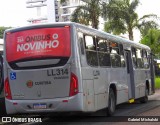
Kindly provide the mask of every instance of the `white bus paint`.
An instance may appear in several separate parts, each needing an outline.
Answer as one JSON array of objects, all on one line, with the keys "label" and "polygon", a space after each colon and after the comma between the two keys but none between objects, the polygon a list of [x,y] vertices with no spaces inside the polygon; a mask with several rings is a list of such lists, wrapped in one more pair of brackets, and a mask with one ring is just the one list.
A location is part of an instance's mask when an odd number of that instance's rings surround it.
[{"label": "white bus paint", "polygon": [[[7,54],[15,53],[16,49],[9,50],[10,46],[8,46],[16,41],[5,41],[4,60],[4,67],[5,95],[6,109],[8,114],[24,113],[55,112],[94,112],[106,108],[109,115],[113,115],[116,105],[122,103],[129,101],[132,102],[136,99],[140,99],[142,102],[146,102],[148,94],[153,94],[152,84],[153,82],[151,79],[152,75],[151,68],[151,54],[150,47],[103,32],[75,23],[54,23],[52,24],[48,24],[36,25],[9,30],[5,32],[5,39],[8,40],[9,38],[16,39],[14,36],[27,36],[39,31],[39,34],[46,35],[49,31],[54,33],[55,31],[58,36],[59,45],[56,49],[52,49],[52,54],[45,49],[45,56],[43,52],[38,53],[33,51],[29,52],[30,56],[21,53],[20,58],[16,56],[16,61],[12,56]],[[45,32],[42,31],[44,27]]]}]

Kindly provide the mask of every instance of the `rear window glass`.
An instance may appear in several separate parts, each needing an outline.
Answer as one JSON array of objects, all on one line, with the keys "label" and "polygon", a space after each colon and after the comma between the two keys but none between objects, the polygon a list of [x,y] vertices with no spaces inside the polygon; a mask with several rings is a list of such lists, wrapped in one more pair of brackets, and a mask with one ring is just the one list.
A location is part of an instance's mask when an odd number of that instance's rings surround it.
[{"label": "rear window glass", "polygon": [[9,34],[9,32],[6,36],[6,58],[8,62],[11,62],[26,59],[38,59],[42,57],[69,57],[70,55],[71,50],[70,49],[70,28],[68,27],[61,27],[59,28],[45,28],[28,30],[17,32]]}]

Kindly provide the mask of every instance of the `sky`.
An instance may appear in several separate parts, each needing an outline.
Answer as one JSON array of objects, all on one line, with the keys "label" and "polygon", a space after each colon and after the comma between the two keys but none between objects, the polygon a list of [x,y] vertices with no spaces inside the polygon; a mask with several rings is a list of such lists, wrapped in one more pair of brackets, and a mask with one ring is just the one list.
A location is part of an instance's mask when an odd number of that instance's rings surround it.
[{"label": "sky", "polygon": [[[27,20],[36,16],[37,14],[36,8],[26,8],[27,4],[26,3],[27,0],[0,0],[0,26],[11,27],[17,27],[21,26],[28,25],[28,24]],[[41,12],[46,12],[44,11],[43,11]],[[44,15],[44,13],[41,14]]]},{"label": "sky", "polygon": [[[36,9],[34,8],[26,8],[26,1],[28,0],[0,0],[0,26],[10,27],[17,27],[21,26],[28,25],[27,21],[26,20],[35,16],[36,16]],[[141,17],[146,14],[157,14],[160,18],[160,0],[140,0],[140,4],[136,10],[139,16],[140,17]],[[138,31],[136,31],[134,32],[135,40],[139,39],[140,36]],[[46,15],[44,14],[42,13],[42,15]],[[159,22],[160,24],[160,19]]]},{"label": "sky", "polygon": [[9,26],[13,27],[22,26],[26,24],[26,22],[28,15],[26,7],[26,0],[0,0],[0,26],[4,26],[9,27]]}]

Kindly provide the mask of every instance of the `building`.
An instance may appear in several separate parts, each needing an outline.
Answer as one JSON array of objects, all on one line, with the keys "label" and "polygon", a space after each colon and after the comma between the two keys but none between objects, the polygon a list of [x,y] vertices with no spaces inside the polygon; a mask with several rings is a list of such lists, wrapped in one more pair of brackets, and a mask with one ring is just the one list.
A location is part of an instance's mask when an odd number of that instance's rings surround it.
[{"label": "building", "polygon": [[[36,16],[33,17],[27,20],[29,22],[32,24],[35,23],[39,23],[54,22],[59,22],[60,20],[59,21],[60,12],[59,14],[60,10],[59,11],[60,7],[59,9],[60,4],[59,6],[60,2],[57,0],[27,0],[26,3],[27,4],[26,7],[30,9],[36,9],[37,13]],[[45,15],[42,15],[42,13],[45,13]]]},{"label": "building", "polygon": [[[70,18],[72,14],[77,7],[81,5],[83,5],[87,2],[85,1],[90,1],[88,0],[66,0],[66,2],[62,3],[60,8],[62,9],[61,12],[62,12],[61,15],[61,21],[70,21]],[[109,0],[100,0],[103,2],[107,2]]]},{"label": "building", "polygon": [[[54,22],[59,22],[70,21],[70,19],[71,15],[76,8],[76,7],[85,3],[84,0],[67,0],[61,4],[60,1],[61,0],[27,0],[26,3],[27,4],[26,7],[30,9],[31,8],[37,9],[37,15],[34,17],[30,19],[28,19],[28,22],[33,23],[37,23]],[[42,16],[42,12],[45,11],[46,11],[46,15],[44,16]]]},{"label": "building", "polygon": [[[70,21],[71,17],[71,16],[74,11],[78,6],[83,5],[87,2],[84,2],[89,0],[65,0],[65,2],[61,3],[60,4],[60,0],[27,0],[26,4],[27,4],[26,8],[36,8],[37,10],[37,16],[33,18],[28,20],[28,22],[32,23],[36,23],[51,22],[63,22]],[[46,11],[46,15],[44,16],[41,15],[42,11]],[[106,2],[108,0],[102,0],[102,2]],[[44,10],[42,10],[42,8],[47,8]]]},{"label": "building", "polygon": [[84,0],[66,0],[66,2],[62,3],[60,9],[61,7],[61,13],[62,11],[61,16],[61,21],[62,21],[66,22],[64,21],[70,21],[70,18],[75,9],[80,5],[81,5],[85,4]]}]

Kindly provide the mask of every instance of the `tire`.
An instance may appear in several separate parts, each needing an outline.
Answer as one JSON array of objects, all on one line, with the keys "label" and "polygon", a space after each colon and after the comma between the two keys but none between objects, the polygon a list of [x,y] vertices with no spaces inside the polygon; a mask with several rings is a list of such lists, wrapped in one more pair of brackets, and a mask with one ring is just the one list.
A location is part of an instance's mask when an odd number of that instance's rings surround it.
[{"label": "tire", "polygon": [[109,93],[108,105],[107,110],[107,115],[109,116],[113,116],[114,113],[116,108],[116,98],[114,92],[112,88],[110,88]]},{"label": "tire", "polygon": [[140,99],[140,102],[143,103],[147,103],[148,101],[148,95],[149,91],[147,87],[146,86],[145,92],[145,96]]}]

